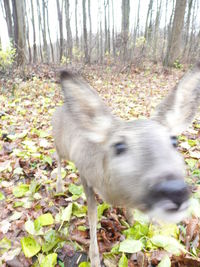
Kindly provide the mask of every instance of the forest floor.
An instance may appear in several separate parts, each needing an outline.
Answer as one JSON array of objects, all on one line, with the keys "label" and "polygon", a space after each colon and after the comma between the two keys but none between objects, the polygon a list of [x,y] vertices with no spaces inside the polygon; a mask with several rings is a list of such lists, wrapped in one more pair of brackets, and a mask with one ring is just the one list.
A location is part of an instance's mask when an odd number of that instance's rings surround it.
[{"label": "forest floor", "polygon": [[[86,254],[76,251],[88,251],[89,235],[87,215],[87,209],[84,192],[79,180],[78,171],[72,162],[63,163],[62,176],[65,182],[65,194],[55,195],[55,188],[57,165],[52,135],[51,118],[56,106],[62,103],[62,95],[54,70],[46,66],[27,68],[25,73],[20,78],[20,73],[13,73],[10,79],[0,78],[0,207],[0,266],[22,267],[35,266],[77,266],[88,267]],[[179,137],[179,143],[178,148],[183,155],[187,166],[187,181],[191,186],[193,193],[190,211],[193,215],[178,225],[159,222],[153,224],[146,216],[135,210],[134,216],[135,222],[133,226],[129,226],[126,220],[122,209],[112,207],[98,199],[98,238],[100,250],[105,266],[109,267],[158,266],[200,266],[199,222],[200,214],[199,200],[200,196],[200,115],[197,115],[193,125]],[[178,81],[183,74],[185,70],[164,70],[159,67],[147,64],[143,69],[132,68],[121,70],[116,67],[102,66],[92,66],[81,69],[82,75],[98,92],[111,109],[113,113],[126,120],[137,118],[149,117],[155,107],[159,102]],[[132,240],[127,244],[126,239]]]}]

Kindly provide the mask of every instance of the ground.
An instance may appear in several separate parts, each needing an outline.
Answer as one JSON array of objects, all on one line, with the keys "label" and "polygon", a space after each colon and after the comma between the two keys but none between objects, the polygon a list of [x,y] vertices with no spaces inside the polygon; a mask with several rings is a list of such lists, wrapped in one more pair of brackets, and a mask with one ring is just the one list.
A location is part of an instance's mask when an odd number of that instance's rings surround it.
[{"label": "ground", "polygon": [[[1,77],[0,82],[0,192],[0,266],[7,266],[82,266],[89,266],[87,256],[89,241],[89,235],[87,215],[87,209],[84,192],[79,180],[78,171],[72,162],[63,162],[62,176],[65,182],[65,194],[56,195],[55,190],[57,167],[55,151],[52,136],[51,118],[56,106],[62,105],[62,96],[55,70],[47,66],[39,67],[29,67],[22,75],[16,71],[9,77]],[[190,185],[193,193],[190,211],[192,215],[179,225],[148,222],[148,218],[136,211],[134,215],[135,222],[133,226],[129,226],[125,218],[123,209],[109,206],[98,198],[98,238],[100,250],[105,266],[131,267],[136,266],[184,266],[200,266],[199,222],[200,208],[198,200],[200,196],[198,189],[200,176],[200,115],[197,114],[196,118],[189,130],[179,137],[179,144],[178,148],[184,156],[187,167],[187,181]],[[173,87],[184,73],[184,69],[164,70],[158,66],[146,64],[142,69],[132,67],[125,69],[117,67],[103,66],[93,66],[81,68],[80,72],[84,77],[97,91],[111,109],[113,113],[126,120],[145,117],[149,117],[155,107],[159,102]]]}]

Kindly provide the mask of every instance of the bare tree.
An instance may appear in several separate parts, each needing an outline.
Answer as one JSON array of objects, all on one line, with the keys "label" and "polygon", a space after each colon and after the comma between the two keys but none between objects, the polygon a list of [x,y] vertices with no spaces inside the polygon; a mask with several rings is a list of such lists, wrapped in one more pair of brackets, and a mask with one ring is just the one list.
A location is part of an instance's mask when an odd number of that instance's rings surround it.
[{"label": "bare tree", "polygon": [[11,42],[13,42],[14,35],[13,28],[13,23],[11,13],[10,1],[8,0],[4,0],[4,5],[6,20],[8,31],[8,35]]},{"label": "bare tree", "polygon": [[29,34],[29,23],[27,13],[28,13],[27,10],[28,12],[27,4],[25,0],[23,0],[24,2],[24,8],[26,11],[25,13],[24,11],[25,19],[25,26],[26,24],[25,28],[25,32],[26,40],[28,47],[28,49],[29,63],[33,62],[32,61],[32,54],[30,41]]},{"label": "bare tree", "polygon": [[130,0],[122,0],[122,7],[121,5],[122,11],[122,23],[121,27],[122,37],[122,50],[123,60],[124,62],[127,61],[128,57],[128,51],[127,53],[128,48],[129,30],[129,23],[130,5]]},{"label": "bare tree", "polygon": [[116,54],[115,45],[115,26],[114,11],[114,7],[113,0],[111,0],[112,2],[112,43],[113,55],[115,59]]},{"label": "bare tree", "polygon": [[107,0],[104,0],[104,21],[105,33],[104,31],[105,37],[104,52],[105,53],[107,52],[108,44],[108,38],[107,23]]},{"label": "bare tree", "polygon": [[15,45],[16,49],[17,57],[16,56],[18,66],[23,66],[25,62],[25,20],[24,5],[24,1],[20,0],[12,0],[13,15],[14,27],[14,33]]},{"label": "bare tree", "polygon": [[47,62],[49,61],[48,47],[47,43],[46,24],[46,0],[42,0],[42,16],[43,20],[42,27],[43,45],[44,57],[44,61]]},{"label": "bare tree", "polygon": [[[62,8],[60,7],[60,3],[59,0],[56,0],[57,6],[58,21],[59,23],[59,32],[60,36],[59,36],[60,52],[60,60],[62,59],[63,55],[63,23]],[[62,0],[62,4],[61,6],[63,6],[63,0]]]},{"label": "bare tree", "polygon": [[65,0],[65,9],[66,23],[67,39],[67,57],[71,59],[72,59],[72,45],[73,47],[72,40],[72,36],[70,23],[69,10],[69,0]]},{"label": "bare tree", "polygon": [[83,33],[84,49],[84,59],[85,63],[90,63],[90,60],[88,52],[88,48],[87,33],[87,29],[86,14],[86,0],[82,0],[82,4],[83,16]]},{"label": "bare tree", "polygon": [[88,0],[88,12],[89,26],[90,30],[89,31],[89,55],[91,59],[92,42],[92,28],[91,13],[91,5],[90,0]]},{"label": "bare tree", "polygon": [[172,30],[171,35],[169,39],[168,50],[165,59],[164,64],[168,66],[173,66],[174,63],[176,59],[177,59],[180,57],[181,37],[182,30],[184,21],[185,10],[186,6],[186,0],[176,0],[175,12],[173,22]]},{"label": "bare tree", "polygon": [[158,56],[157,53],[157,47],[159,36],[158,37],[159,33],[159,28],[160,24],[161,12],[162,0],[157,0],[157,10],[155,23],[154,32],[154,41],[153,48],[154,62],[157,62],[158,58],[156,57]]},{"label": "bare tree", "polygon": [[192,10],[193,0],[188,0],[188,7],[187,14],[186,25],[185,36],[185,40],[184,55],[186,55],[187,58],[187,55],[189,47],[189,37],[190,33],[189,30],[191,22],[191,18]]},{"label": "bare tree", "polygon": [[145,36],[146,42],[150,42],[149,41],[151,37],[152,29],[152,12],[153,4],[153,0],[149,0],[148,10],[146,19],[145,28]]},{"label": "bare tree", "polygon": [[40,36],[41,32],[41,24],[42,26],[41,16],[40,5],[39,0],[37,0],[37,6],[38,20],[39,34],[39,41],[40,55],[42,63],[43,61],[43,53],[41,41],[41,34]]},{"label": "bare tree", "polygon": [[108,16],[107,14],[108,18],[108,23],[107,34],[107,38],[108,52],[110,55],[110,2],[111,1],[107,0],[107,6],[108,6],[107,10]]},{"label": "bare tree", "polygon": [[50,29],[49,24],[49,20],[48,5],[48,0],[47,0],[46,7],[47,22],[47,27],[49,39],[51,51],[52,60],[54,63],[54,53],[53,44],[51,38]]},{"label": "bare tree", "polygon": [[80,46],[79,45],[78,31],[78,27],[77,12],[77,8],[78,0],[75,0],[75,25],[76,39],[76,47]]},{"label": "bare tree", "polygon": [[34,9],[33,0],[31,0],[31,19],[32,23],[33,35],[33,62],[36,63],[37,59],[37,54],[36,39],[36,35],[35,26],[35,22]]}]

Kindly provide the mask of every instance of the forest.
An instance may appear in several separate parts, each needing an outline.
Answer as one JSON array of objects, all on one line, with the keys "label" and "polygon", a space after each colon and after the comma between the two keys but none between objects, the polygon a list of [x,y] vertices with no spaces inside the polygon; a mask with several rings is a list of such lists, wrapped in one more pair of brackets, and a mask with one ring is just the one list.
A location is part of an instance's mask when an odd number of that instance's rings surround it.
[{"label": "forest", "polygon": [[[5,267],[129,267],[185,267],[200,266],[200,66],[200,5],[200,1],[196,0],[15,0],[0,0],[0,258],[0,266]],[[168,220],[161,220],[161,210],[156,218],[149,216],[141,207],[131,210],[131,217],[125,206],[116,204],[124,197],[126,203],[132,184],[135,184],[135,195],[139,194],[139,188],[147,193],[149,184],[144,182],[150,171],[154,171],[155,176],[161,179],[152,200],[148,194],[147,202],[155,201],[164,207],[169,205]],[[64,148],[65,144],[60,135],[56,141],[54,111],[62,106],[66,107],[59,117],[68,118],[77,128],[69,129],[71,141],[68,146],[73,148],[73,160],[63,158],[60,167],[58,143]],[[172,197],[161,187],[165,181],[166,170],[176,176],[184,176],[184,184],[180,181],[167,185],[180,203],[178,208],[161,201]],[[122,156],[134,147],[132,166],[137,169],[137,176],[141,171],[141,189],[138,181],[128,182],[130,156]],[[103,173],[102,191],[104,187],[116,201],[109,203],[95,190],[99,180],[98,172]],[[106,177],[116,167],[114,178],[121,177],[125,181],[126,189],[120,181],[108,187]],[[187,201],[188,206],[183,218],[178,221],[170,221],[170,214],[177,214]],[[90,187],[85,185],[81,172],[86,173],[95,184]],[[92,202],[97,203],[96,217],[92,214]],[[124,130],[125,123],[133,123],[133,128]],[[68,125],[63,118],[60,126],[67,129]],[[100,166],[98,155],[103,153],[103,162]],[[137,128],[137,123],[142,125],[143,121],[147,122],[147,126]],[[166,126],[170,141],[163,141],[166,134]],[[129,130],[131,134],[124,143],[121,138],[128,135]],[[95,143],[95,148],[88,147],[88,142]],[[115,196],[112,190],[116,185],[118,190]],[[63,190],[58,189],[59,179]],[[108,131],[101,142],[103,132]],[[77,142],[73,143],[74,137],[78,136]],[[178,153],[184,160],[177,159]],[[111,144],[111,134],[115,143]],[[92,189],[92,197],[88,192]],[[116,156],[122,157],[117,161]],[[98,162],[93,161],[96,156]]]}]

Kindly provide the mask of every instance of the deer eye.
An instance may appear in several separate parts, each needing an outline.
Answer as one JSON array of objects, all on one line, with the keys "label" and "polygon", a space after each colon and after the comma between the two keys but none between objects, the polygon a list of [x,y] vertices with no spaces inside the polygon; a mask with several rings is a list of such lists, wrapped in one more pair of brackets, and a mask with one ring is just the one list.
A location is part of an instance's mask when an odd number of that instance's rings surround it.
[{"label": "deer eye", "polygon": [[119,155],[125,152],[126,152],[127,148],[127,147],[126,143],[122,142],[118,142],[120,143],[116,143],[114,146],[116,156],[117,155]]},{"label": "deer eye", "polygon": [[176,136],[172,136],[170,137],[171,141],[171,142],[174,148],[175,147],[176,148],[178,144],[178,140]]}]

